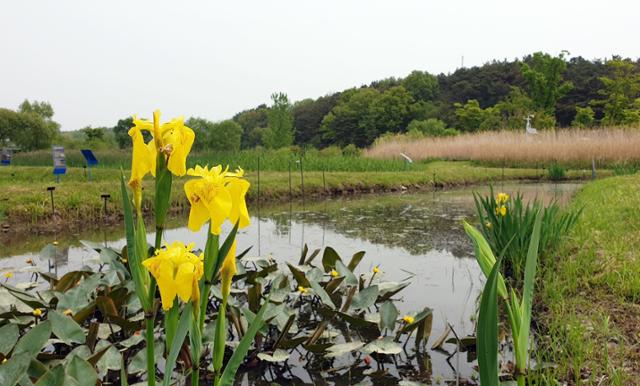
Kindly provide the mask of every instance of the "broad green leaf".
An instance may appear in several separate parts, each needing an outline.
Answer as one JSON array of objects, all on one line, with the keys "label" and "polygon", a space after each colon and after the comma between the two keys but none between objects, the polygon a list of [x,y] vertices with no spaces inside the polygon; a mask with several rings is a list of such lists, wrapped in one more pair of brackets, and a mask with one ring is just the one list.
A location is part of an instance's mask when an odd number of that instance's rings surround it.
[{"label": "broad green leaf", "polygon": [[498,366],[498,282],[501,260],[498,260],[494,265],[489,275],[482,294],[478,317],[477,330],[477,344],[478,362],[481,384],[492,385],[499,385]]},{"label": "broad green leaf", "polygon": [[67,363],[66,370],[67,376],[77,381],[81,385],[95,385],[97,380],[97,375],[95,370],[92,365],[85,360],[77,356],[73,356],[71,360]]},{"label": "broad green leaf", "polygon": [[340,256],[338,254],[334,249],[330,247],[326,247],[324,253],[323,252],[322,262],[325,272],[328,272],[335,268],[335,265],[336,261],[341,260]]},{"label": "broad green leaf", "polygon": [[18,339],[19,335],[19,329],[17,325],[12,323],[10,323],[0,328],[0,351],[5,357],[9,353],[16,343]]},{"label": "broad green leaf", "polygon": [[310,286],[308,279],[306,277],[304,272],[303,272],[299,269],[288,263],[287,264],[287,265],[292,273],[299,286],[305,287],[305,288]]},{"label": "broad green leaf", "polygon": [[81,344],[85,343],[86,335],[82,328],[70,317],[62,314],[56,311],[51,310],[48,315],[54,335],[68,344],[77,343]]},{"label": "broad green leaf", "polygon": [[405,288],[410,285],[410,282],[385,282],[377,284],[380,292],[379,297],[380,295],[380,301],[384,301],[388,300],[393,296],[401,291]]},{"label": "broad green leaf", "polygon": [[221,377],[220,382],[220,386],[232,386],[237,370],[244,359],[258,331],[263,324],[263,316],[269,304],[269,299],[267,298],[257,314],[253,321],[249,326],[245,334],[234,351],[225,368]]},{"label": "broad green leaf", "polygon": [[380,329],[383,330],[387,329],[387,330],[391,331],[395,328],[395,324],[398,317],[398,310],[392,302],[388,301],[383,303],[380,309]]},{"label": "broad green leaf", "polygon": [[40,352],[47,342],[51,334],[52,329],[50,321],[44,321],[34,327],[19,340],[14,350],[14,354],[22,352],[26,352],[33,356]]},{"label": "broad green leaf", "polygon": [[356,310],[366,309],[374,304],[378,296],[379,292],[377,284],[369,287],[365,288],[357,293],[353,298],[351,305],[351,309]]},{"label": "broad green leaf", "polygon": [[394,342],[393,338],[389,337],[383,337],[385,338],[375,340],[366,345],[362,350],[364,352],[368,354],[373,353],[392,355],[398,354],[402,351],[402,347],[398,343]]},{"label": "broad green leaf", "polygon": [[[144,347],[136,353],[129,364],[126,371],[130,374],[138,374],[147,371],[147,362],[146,347]],[[154,341],[154,354],[156,358],[162,357],[164,353],[164,343],[160,341]]]},{"label": "broad green leaf", "polygon": [[365,251],[359,251],[353,255],[351,260],[347,266],[350,271],[354,271],[355,269],[359,264],[363,258],[365,254]]},{"label": "broad green leaf", "polygon": [[344,265],[342,261],[338,260],[335,264],[337,273],[338,272],[339,276],[343,276],[345,278],[345,282],[347,285],[351,285],[353,286],[358,285],[358,280],[355,275],[352,271],[351,269]]},{"label": "broad green leaf", "polygon": [[175,367],[176,361],[190,326],[192,318],[192,303],[188,303],[182,311],[174,337],[167,358],[165,368],[165,373],[163,383],[164,386],[169,386],[171,379],[171,375]]},{"label": "broad green leaf", "polygon": [[13,354],[8,361],[0,366],[0,385],[7,386],[13,386],[19,382],[20,380],[26,373],[31,361],[32,355],[27,352]]},{"label": "broad green leaf", "polygon": [[63,365],[59,365],[48,371],[42,376],[39,379],[35,384],[35,386],[84,386],[74,381],[67,383],[65,378],[65,373]]},{"label": "broad green leaf", "polygon": [[273,353],[274,354],[260,353],[256,356],[261,360],[274,363],[281,362],[283,362],[289,359],[290,355],[290,353],[284,350],[280,349],[276,349]]},{"label": "broad green leaf", "polygon": [[328,353],[324,356],[330,358],[334,357],[338,357],[343,355],[354,351],[359,349],[364,346],[364,343],[360,341],[351,342],[333,345],[327,348]]},{"label": "broad green leaf", "polygon": [[314,281],[310,281],[311,288],[314,290],[315,294],[319,296],[323,303],[324,304],[332,309],[335,309],[335,305],[328,294],[327,293],[318,283]]}]

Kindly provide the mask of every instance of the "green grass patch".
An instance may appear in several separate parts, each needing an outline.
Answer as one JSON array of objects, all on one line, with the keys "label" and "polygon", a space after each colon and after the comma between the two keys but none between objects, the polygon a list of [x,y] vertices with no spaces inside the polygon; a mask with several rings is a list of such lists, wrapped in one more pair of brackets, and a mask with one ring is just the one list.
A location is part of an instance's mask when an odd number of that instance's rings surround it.
[{"label": "green grass patch", "polygon": [[640,175],[606,178],[589,184],[580,191],[572,203],[572,209],[584,208],[583,212],[570,235],[556,252],[546,259],[541,291],[543,312],[541,321],[544,327],[539,343],[541,360],[554,362],[558,366],[553,370],[546,370],[559,378],[566,379],[577,384],[629,384],[634,382],[640,374],[640,352],[638,348],[640,337],[640,252]]}]

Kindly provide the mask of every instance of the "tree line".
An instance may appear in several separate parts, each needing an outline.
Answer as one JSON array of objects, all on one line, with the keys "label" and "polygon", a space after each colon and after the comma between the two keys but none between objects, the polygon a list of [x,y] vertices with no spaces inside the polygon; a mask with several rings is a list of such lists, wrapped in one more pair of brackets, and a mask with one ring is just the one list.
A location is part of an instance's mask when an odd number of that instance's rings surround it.
[{"label": "tree line", "polygon": [[[419,69],[402,78],[388,78],[313,99],[306,99],[292,103],[284,92],[273,93],[270,105],[264,104],[238,113],[230,119],[218,122],[196,117],[189,118],[186,123],[197,132],[195,150],[206,149],[224,151],[255,147],[278,148],[296,145],[303,147],[349,146],[367,147],[383,135],[405,133],[415,136],[442,136],[475,131],[508,129],[523,130],[526,116],[532,115],[534,126],[541,129],[548,128],[614,126],[640,126],[640,62],[615,56],[607,60],[588,60],[581,57],[568,58],[566,51],[556,55],[537,52],[521,59],[493,61],[480,66],[458,69],[452,73],[435,75]],[[23,102],[16,111],[0,108],[0,144],[11,143],[24,150],[49,147],[54,139],[65,140],[71,144],[83,141],[95,147],[108,146],[129,147],[130,141],[127,133],[132,124],[132,118],[120,119],[113,128],[85,128],[75,133],[59,132],[59,125],[53,121],[53,110],[47,102]]]}]

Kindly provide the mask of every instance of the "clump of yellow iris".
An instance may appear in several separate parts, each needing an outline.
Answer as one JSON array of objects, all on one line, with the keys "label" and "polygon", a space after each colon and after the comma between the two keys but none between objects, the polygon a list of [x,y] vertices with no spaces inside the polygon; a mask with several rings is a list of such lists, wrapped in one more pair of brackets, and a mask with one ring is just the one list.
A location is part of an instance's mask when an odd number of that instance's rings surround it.
[{"label": "clump of yellow iris", "polygon": [[248,181],[244,179],[244,171],[240,168],[234,172],[229,172],[228,168],[223,170],[221,165],[216,166],[209,169],[208,166],[203,167],[199,165],[186,171],[189,176],[201,177],[187,181],[184,185],[184,189],[191,206],[188,224],[189,230],[198,231],[207,221],[211,220],[211,234],[220,234],[222,225],[227,218],[234,225],[237,221],[240,229],[249,225],[250,220],[245,201],[245,197],[250,185]]},{"label": "clump of yellow iris", "polygon": [[[176,118],[162,124],[160,122],[160,111],[156,110],[153,114],[153,121],[135,118],[133,120],[134,126],[127,132],[132,139],[133,145],[132,165],[131,176],[129,183],[132,187],[136,187],[148,172],[155,176],[156,166],[156,158],[159,152],[165,155],[167,162],[167,169],[176,176],[183,176],[186,172],[186,159],[192,147],[195,137],[194,130],[184,125],[183,118]],[[145,144],[142,131],[148,131],[154,138]]]},{"label": "clump of yellow iris", "polygon": [[507,207],[504,205],[500,205],[502,206],[497,206],[495,209],[496,215],[500,215],[503,217],[505,217],[507,213]]},{"label": "clump of yellow iris", "polygon": [[156,252],[154,256],[147,259],[142,262],[143,266],[149,270],[156,280],[159,287],[163,309],[168,311],[173,305],[174,300],[177,295],[184,303],[192,301],[196,304],[200,297],[199,281],[203,274],[203,255],[197,256],[191,252],[194,246],[193,244],[185,245],[184,243],[177,241]]}]

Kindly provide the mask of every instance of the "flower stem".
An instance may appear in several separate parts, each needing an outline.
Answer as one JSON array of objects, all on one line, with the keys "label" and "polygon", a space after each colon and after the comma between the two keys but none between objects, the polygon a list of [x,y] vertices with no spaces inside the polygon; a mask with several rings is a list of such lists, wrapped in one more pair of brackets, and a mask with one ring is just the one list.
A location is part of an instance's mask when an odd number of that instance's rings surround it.
[{"label": "flower stem", "polygon": [[193,370],[192,368],[191,381],[191,385],[194,386],[198,386],[199,384],[199,379],[200,371],[199,366],[194,366]]},{"label": "flower stem", "polygon": [[155,367],[154,332],[154,319],[153,315],[145,315],[146,327],[145,336],[146,334],[146,345],[147,363],[148,385],[151,386],[155,386],[156,381],[155,376]]}]

